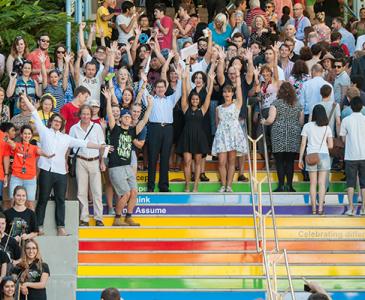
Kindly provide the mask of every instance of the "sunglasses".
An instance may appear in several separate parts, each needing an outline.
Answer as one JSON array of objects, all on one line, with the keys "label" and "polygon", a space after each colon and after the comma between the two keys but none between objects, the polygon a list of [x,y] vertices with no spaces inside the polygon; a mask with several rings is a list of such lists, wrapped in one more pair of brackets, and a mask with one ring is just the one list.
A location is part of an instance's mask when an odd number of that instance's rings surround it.
[{"label": "sunglasses", "polygon": [[266,8],[272,8],[274,6],[268,5],[267,4]]},{"label": "sunglasses", "polygon": [[65,51],[61,51],[57,50],[57,54],[65,54]]},{"label": "sunglasses", "polygon": [[334,65],[334,69],[335,68],[339,69],[343,67],[342,65]]},{"label": "sunglasses", "polygon": [[41,42],[46,43],[50,43],[50,40],[40,39]]}]

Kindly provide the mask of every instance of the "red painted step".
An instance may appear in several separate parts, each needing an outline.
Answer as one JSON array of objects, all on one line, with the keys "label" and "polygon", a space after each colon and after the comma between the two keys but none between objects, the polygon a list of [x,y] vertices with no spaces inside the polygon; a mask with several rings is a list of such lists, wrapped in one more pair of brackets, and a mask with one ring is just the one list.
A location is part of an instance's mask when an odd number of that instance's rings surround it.
[{"label": "red painted step", "polygon": [[[256,250],[256,245],[255,241],[119,241],[79,241],[79,251],[233,251]],[[309,243],[306,241],[280,241],[280,248],[290,251],[365,251],[365,241],[356,241],[356,244],[352,241],[317,241],[314,243]],[[274,248],[273,242],[269,241],[267,245],[268,249]]]}]

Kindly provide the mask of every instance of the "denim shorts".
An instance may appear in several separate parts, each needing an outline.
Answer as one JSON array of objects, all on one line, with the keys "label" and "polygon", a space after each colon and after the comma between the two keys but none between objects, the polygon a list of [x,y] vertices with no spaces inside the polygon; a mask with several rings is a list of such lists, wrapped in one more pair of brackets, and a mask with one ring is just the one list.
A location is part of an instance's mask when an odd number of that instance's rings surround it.
[{"label": "denim shorts", "polygon": [[9,191],[9,198],[13,198],[13,193],[17,185],[18,186],[24,186],[27,192],[27,200],[30,201],[35,201],[37,186],[37,182],[36,177],[33,179],[28,180],[24,180],[15,176],[12,175],[10,180]]},{"label": "denim shorts", "polygon": [[318,164],[314,165],[306,165],[306,171],[310,172],[323,171],[329,171],[331,168],[330,158],[329,154],[325,153],[319,153],[320,160]]}]

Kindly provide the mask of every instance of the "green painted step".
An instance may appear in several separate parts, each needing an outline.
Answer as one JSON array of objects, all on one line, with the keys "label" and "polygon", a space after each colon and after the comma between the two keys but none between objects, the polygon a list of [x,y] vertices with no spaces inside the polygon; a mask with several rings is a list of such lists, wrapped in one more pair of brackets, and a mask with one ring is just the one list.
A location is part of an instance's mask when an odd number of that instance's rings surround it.
[{"label": "green painted step", "polygon": [[[246,289],[265,290],[265,279],[257,278],[240,279],[240,278],[213,279],[195,278],[78,278],[77,283],[77,289],[103,289],[112,286],[119,289]],[[334,278],[332,279],[315,279],[321,286],[327,290],[343,290],[352,291],[365,290],[365,279],[350,279]],[[303,289],[304,283],[302,279],[293,279],[294,288],[298,291],[302,291]],[[278,279],[278,285],[279,289],[285,289],[289,286],[287,280],[283,279]]]},{"label": "green painted step", "polygon": [[[210,182],[206,183],[200,183],[198,190],[200,192],[217,192],[220,187],[220,183],[216,182]],[[331,182],[329,192],[337,193],[346,192],[346,182]],[[250,182],[244,183],[233,183],[232,187],[234,192],[250,192]],[[298,192],[307,193],[309,192],[309,182],[295,182],[293,185],[295,190]],[[185,183],[181,182],[182,183],[174,183],[174,182],[169,185],[171,192],[184,192],[185,188]],[[147,191],[147,183],[139,183],[138,185],[140,193]],[[262,185],[262,192],[269,192],[269,186],[267,182]],[[272,187],[273,191],[277,186],[277,183],[273,183]],[[157,193],[158,188],[154,189]]]}]

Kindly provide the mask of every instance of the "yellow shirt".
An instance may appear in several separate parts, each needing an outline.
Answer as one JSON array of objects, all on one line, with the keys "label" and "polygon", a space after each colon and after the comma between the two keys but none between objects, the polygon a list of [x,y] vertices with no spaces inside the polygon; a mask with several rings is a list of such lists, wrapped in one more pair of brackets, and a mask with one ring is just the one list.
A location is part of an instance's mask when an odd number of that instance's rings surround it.
[{"label": "yellow shirt", "polygon": [[[108,37],[111,38],[112,34],[112,28],[108,26],[108,21],[104,21],[102,18],[103,15],[110,15],[108,9],[103,6],[100,6],[97,11],[96,21],[97,31],[98,32],[100,28],[102,28],[104,33],[104,37]],[[96,36],[99,37],[101,36],[97,32]]]}]

